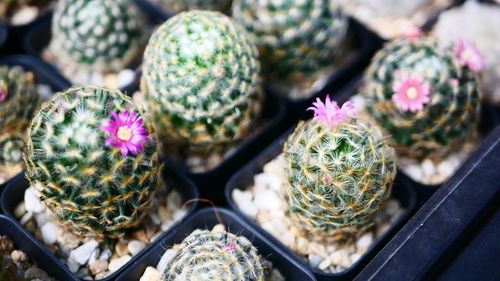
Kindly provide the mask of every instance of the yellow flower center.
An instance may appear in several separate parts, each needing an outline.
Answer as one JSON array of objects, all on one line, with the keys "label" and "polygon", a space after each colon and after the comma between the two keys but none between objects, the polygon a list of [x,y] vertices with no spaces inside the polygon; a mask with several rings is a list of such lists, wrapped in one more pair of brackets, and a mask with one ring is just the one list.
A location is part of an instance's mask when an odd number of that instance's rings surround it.
[{"label": "yellow flower center", "polygon": [[461,57],[466,60],[474,56],[473,55],[473,54],[471,50],[467,50],[463,52],[462,51]]},{"label": "yellow flower center", "polygon": [[132,135],[132,131],[129,127],[125,126],[121,126],[118,128],[117,135],[118,139],[119,139],[122,141],[128,141],[131,139]]},{"label": "yellow flower center", "polygon": [[412,100],[417,98],[418,97],[418,93],[416,88],[414,87],[410,87],[406,92],[406,96],[410,99]]}]

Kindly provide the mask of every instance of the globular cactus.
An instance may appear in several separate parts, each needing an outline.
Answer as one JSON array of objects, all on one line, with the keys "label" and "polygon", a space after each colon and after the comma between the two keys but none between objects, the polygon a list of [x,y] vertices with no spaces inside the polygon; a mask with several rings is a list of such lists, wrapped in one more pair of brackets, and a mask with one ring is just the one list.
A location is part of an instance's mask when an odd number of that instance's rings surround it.
[{"label": "globular cactus", "polygon": [[334,64],[335,53],[337,54],[344,39],[347,26],[347,20],[341,8],[336,1],[322,0],[311,0],[297,1],[293,0],[271,1],[235,0],[232,10],[234,18],[239,22],[250,32],[256,36],[264,75],[270,80],[304,88],[309,88],[321,71]]},{"label": "globular cactus", "polygon": [[32,185],[38,190],[41,200],[58,222],[79,235],[98,238],[120,236],[126,228],[135,226],[152,205],[152,198],[159,185],[159,173],[161,169],[158,158],[158,146],[153,127],[133,103],[131,99],[120,92],[90,87],[75,87],[63,92],[59,93],[43,104],[34,117],[28,129],[24,157],[27,168],[27,177]]},{"label": "globular cactus", "polygon": [[24,147],[23,139],[21,135],[0,135],[0,165],[4,165],[17,164],[22,163],[22,151]]},{"label": "globular cactus", "polygon": [[33,115],[39,100],[39,95],[36,86],[33,73],[25,71],[20,67],[16,66],[0,66],[0,134],[13,134],[23,132],[31,119]]},{"label": "globular cactus", "polygon": [[[75,66],[88,71],[97,71],[103,73],[120,71],[141,55],[144,41],[143,36],[145,32],[137,7],[127,0],[61,0],[56,7],[52,23],[52,38],[49,48],[60,64]],[[64,73],[68,76],[72,74]],[[65,67],[60,68],[64,71]]]},{"label": "globular cactus", "polygon": [[160,4],[168,11],[176,13],[189,10],[194,10],[196,9],[203,10],[226,11],[231,5],[232,0],[153,0]]},{"label": "globular cactus", "polygon": [[162,275],[162,281],[193,280],[255,281],[269,281],[268,277],[271,269],[269,263],[262,258],[249,240],[242,236],[237,236],[227,232],[217,232],[205,230],[196,230],[187,237],[179,244],[174,247],[174,251],[165,261],[161,267],[166,269]]},{"label": "globular cactus", "polygon": [[230,18],[218,12],[202,11],[191,11],[179,14],[170,19],[156,30],[149,42],[144,55],[141,89],[145,95],[146,105],[155,123],[160,139],[178,151],[200,154],[222,151],[247,135],[261,109],[261,96],[258,76],[259,72],[258,53],[250,35],[241,27],[233,22]]},{"label": "globular cactus", "polygon": [[340,108],[327,97],[325,103],[318,100],[311,109],[315,111],[315,118],[309,121],[300,123],[284,145],[285,166],[284,171],[285,178],[281,193],[287,205],[287,214],[298,228],[303,230],[313,240],[343,243],[370,226],[370,219],[379,209],[390,194],[396,171],[394,162],[395,152],[387,143],[380,130],[370,123],[358,117],[354,117],[352,102],[347,102]]},{"label": "globular cactus", "polygon": [[375,56],[365,76],[365,85],[361,93],[366,99],[368,112],[392,137],[393,144],[401,155],[417,159],[428,157],[439,159],[463,143],[473,134],[478,117],[478,110],[480,102],[478,87],[477,73],[482,67],[481,57],[473,45],[463,41],[447,48],[440,48],[432,38],[424,36],[417,30],[405,36],[389,42]]}]

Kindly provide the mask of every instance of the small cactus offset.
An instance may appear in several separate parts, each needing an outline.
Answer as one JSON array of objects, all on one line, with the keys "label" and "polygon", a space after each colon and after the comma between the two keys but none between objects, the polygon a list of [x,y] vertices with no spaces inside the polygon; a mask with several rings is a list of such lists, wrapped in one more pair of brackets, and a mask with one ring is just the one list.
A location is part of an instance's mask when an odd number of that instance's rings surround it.
[{"label": "small cactus offset", "polygon": [[341,108],[327,97],[325,103],[318,100],[311,109],[315,111],[315,119],[300,123],[284,145],[285,177],[282,194],[288,208],[287,214],[297,226],[310,236],[313,240],[343,243],[370,226],[370,219],[379,209],[389,195],[395,176],[394,149],[388,146],[384,137],[378,128],[365,120],[354,116],[352,102],[346,102]]},{"label": "small cactus offset", "polygon": [[24,132],[36,109],[39,99],[39,95],[37,90],[33,73],[24,71],[21,67],[15,66],[0,66],[0,134],[12,134]]},{"label": "small cactus offset", "polygon": [[159,3],[167,10],[171,12],[178,13],[183,11],[192,10],[205,10],[224,11],[228,10],[231,5],[232,0],[153,0]]},{"label": "small cactus offset", "polygon": [[0,135],[0,165],[6,165],[17,164],[22,163],[22,153],[24,146],[23,137],[19,135]]},{"label": "small cactus offset", "polygon": [[305,88],[310,87],[319,72],[329,66],[333,65],[335,56],[338,52],[341,44],[344,40],[347,26],[347,19],[337,1],[321,0],[311,0],[297,1],[293,0],[273,1],[235,0],[232,9],[234,18],[248,30],[256,36],[264,75],[271,80]]},{"label": "small cactus offset", "polygon": [[205,230],[196,230],[187,237],[178,245],[174,246],[174,251],[168,258],[162,266],[165,270],[162,276],[162,281],[193,280],[255,281],[270,281],[268,278],[271,269],[270,264],[259,255],[256,249],[249,240],[242,236],[237,236],[227,232],[217,232]]},{"label": "small cactus offset", "polygon": [[153,127],[128,97],[117,91],[112,91],[101,88],[85,87],[75,87],[58,94],[42,105],[28,129],[24,157],[27,167],[27,178],[40,194],[41,200],[58,222],[80,235],[98,238],[119,236],[129,227],[136,225],[152,204],[152,198],[159,185],[160,164],[158,158],[158,146]]},{"label": "small cactus offset", "polygon": [[418,159],[430,156],[435,159],[443,157],[465,141],[473,134],[478,117],[480,98],[478,87],[477,73],[482,67],[481,57],[473,45],[465,41],[461,41],[447,48],[439,48],[434,39],[422,35],[420,31],[417,30],[405,36],[389,42],[374,58],[366,74],[364,88],[361,93],[367,99],[367,110],[392,137],[393,142],[400,155]]},{"label": "small cactus offset", "polygon": [[258,76],[259,71],[258,54],[256,47],[247,32],[228,17],[218,12],[202,11],[191,11],[179,14],[170,19],[157,29],[147,46],[144,57],[141,89],[145,96],[146,104],[157,129],[160,140],[176,150],[189,153],[202,154],[222,151],[247,135],[261,109],[261,95]]},{"label": "small cactus offset", "polygon": [[144,41],[143,36],[145,32],[140,17],[139,11],[131,1],[123,0],[61,0],[56,7],[52,24],[52,38],[49,48],[59,61],[63,64],[77,66],[86,70],[97,71],[102,73],[120,71],[141,55]]}]

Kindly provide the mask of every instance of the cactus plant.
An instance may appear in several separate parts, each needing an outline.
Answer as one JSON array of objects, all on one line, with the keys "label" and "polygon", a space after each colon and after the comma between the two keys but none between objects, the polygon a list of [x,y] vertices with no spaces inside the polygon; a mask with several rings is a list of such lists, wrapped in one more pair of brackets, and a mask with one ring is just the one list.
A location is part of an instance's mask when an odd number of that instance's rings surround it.
[{"label": "cactus plant", "polygon": [[64,92],[58,93],[51,99],[43,104],[28,127],[25,151],[23,157],[27,166],[27,177],[32,185],[38,190],[41,200],[58,222],[79,235],[98,238],[120,236],[126,228],[136,225],[152,204],[152,197],[160,184],[158,179],[160,168],[157,151],[158,147],[153,127],[127,96],[118,91],[89,87],[74,87]]},{"label": "cactus plant", "polygon": [[199,154],[204,154],[222,151],[248,134],[253,121],[260,112],[261,102],[261,95],[258,82],[259,64],[257,60],[257,49],[247,32],[228,17],[218,12],[204,11],[192,11],[179,14],[170,19],[157,29],[151,38],[145,51],[141,84],[141,89],[145,96],[146,104],[156,125],[160,139],[178,151]]},{"label": "cactus plant", "polygon": [[[135,5],[126,0],[61,0],[57,5],[54,14],[52,25],[52,38],[49,49],[56,57],[57,61],[63,65],[69,65],[90,71],[97,71],[103,73],[120,71],[141,55],[143,44],[143,35],[145,31],[141,22],[139,12]],[[65,66],[60,68],[66,76],[71,77],[72,72],[67,71]]]},{"label": "cactus plant", "polygon": [[366,99],[368,111],[387,132],[392,135],[392,141],[399,154],[408,157],[418,159],[429,157],[437,159],[441,158],[461,144],[473,133],[478,117],[478,109],[480,102],[477,78],[477,73],[482,67],[481,57],[472,44],[460,40],[456,45],[440,49],[434,39],[424,36],[418,30],[394,40],[386,44],[384,48],[376,54],[366,74],[365,83],[362,94]]},{"label": "cactus plant", "polygon": [[176,13],[189,10],[193,10],[198,9],[203,10],[226,11],[231,5],[232,0],[153,0],[160,4],[167,10]]},{"label": "cactus plant", "polygon": [[334,56],[340,48],[340,44],[344,41],[347,24],[347,20],[341,8],[336,1],[320,0],[306,0],[297,2],[293,0],[272,1],[237,0],[233,4],[233,17],[244,26],[247,30],[256,35],[264,75],[269,79],[304,88],[308,88],[317,77],[321,70],[333,65]]},{"label": "cactus plant", "polygon": [[239,281],[264,281],[268,280],[270,269],[270,264],[259,255],[256,248],[245,237],[232,234],[224,231],[219,232],[204,230],[195,230],[179,244],[174,246],[173,252],[168,257],[161,266],[164,270],[162,277],[162,281],[187,280],[216,280]]},{"label": "cactus plant", "polygon": [[22,162],[22,152],[24,145],[22,136],[18,135],[0,135],[0,165],[18,164]]},{"label": "cactus plant", "polygon": [[371,216],[378,211],[390,193],[395,176],[394,149],[390,148],[378,127],[363,119],[355,116],[353,102],[347,102],[340,108],[328,96],[324,104],[318,99],[310,109],[315,111],[314,119],[300,123],[286,142],[283,150],[285,162],[284,172],[285,178],[281,193],[287,205],[287,214],[298,228],[302,229],[313,240],[343,243],[369,226]]}]

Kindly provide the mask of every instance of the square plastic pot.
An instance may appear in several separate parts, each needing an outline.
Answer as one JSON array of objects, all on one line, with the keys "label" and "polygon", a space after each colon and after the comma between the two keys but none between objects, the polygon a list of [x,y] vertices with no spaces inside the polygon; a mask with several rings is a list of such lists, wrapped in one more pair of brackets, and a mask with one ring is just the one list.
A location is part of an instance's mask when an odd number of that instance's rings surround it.
[{"label": "square plastic pot", "polygon": [[[207,229],[211,230],[214,226],[220,223],[226,226],[226,230],[231,233],[248,238],[258,250],[259,254],[272,262],[274,267],[280,271],[287,281],[316,281],[315,277],[303,266],[287,255],[283,251],[276,247],[262,234],[231,211],[219,208],[206,208],[197,212],[192,216],[184,221],[173,231],[166,236],[152,249],[133,264],[115,280],[118,281],[138,281],[148,266],[156,267],[165,250],[180,242],[196,229]],[[216,213],[220,216],[221,221],[218,221]]]},{"label": "square plastic pot", "polygon": [[[5,188],[1,195],[0,200],[2,204],[2,210],[9,218],[13,220],[18,227],[33,240],[36,240],[32,234],[27,232],[27,230],[15,219],[14,212],[16,207],[24,198],[24,191],[29,187],[29,183],[23,172],[10,181]],[[167,185],[179,192],[184,202],[192,199],[199,198],[199,193],[195,185],[189,179],[182,175],[177,173],[171,167],[165,167],[163,173],[163,177]],[[175,222],[168,230],[163,233],[154,241],[136,255],[132,257],[132,259],[119,269],[105,278],[99,280],[106,281],[113,280],[122,272],[137,261],[142,255],[159,244],[163,237],[168,236],[169,232],[174,231],[178,226],[180,222]],[[60,271],[69,271],[66,265],[61,262],[44,247],[42,246],[43,250],[53,259],[57,260],[54,266]],[[198,202],[196,201],[188,205],[189,209],[184,218],[185,219],[192,215],[198,206]],[[75,274],[70,272],[71,280],[81,280]],[[42,245],[38,242],[37,240],[38,245]],[[67,279],[59,279],[62,280],[69,280]]]}]

